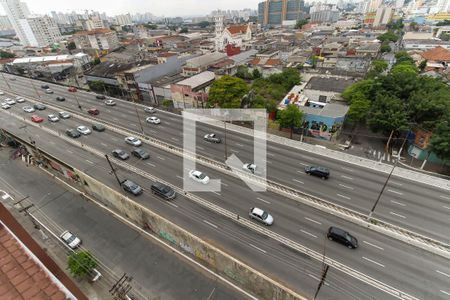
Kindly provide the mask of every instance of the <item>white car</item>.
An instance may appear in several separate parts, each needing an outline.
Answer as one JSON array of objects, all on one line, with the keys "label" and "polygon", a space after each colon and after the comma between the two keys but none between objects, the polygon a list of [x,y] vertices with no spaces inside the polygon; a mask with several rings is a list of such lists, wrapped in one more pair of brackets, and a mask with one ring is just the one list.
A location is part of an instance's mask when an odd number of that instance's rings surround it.
[{"label": "white car", "polygon": [[7,104],[12,105],[16,104],[16,101],[15,100],[10,98],[6,98],[5,101]]},{"label": "white car", "polygon": [[115,106],[116,104],[117,103],[113,100],[106,100],[104,103],[108,106]]},{"label": "white car", "polygon": [[78,126],[77,129],[78,132],[84,135],[87,135],[91,133],[91,130],[86,126]]},{"label": "white car", "polygon": [[161,122],[159,118],[155,117],[147,117],[146,120],[147,123],[158,124],[162,123]]},{"label": "white car", "polygon": [[140,141],[138,138],[134,137],[126,137],[125,140],[126,143],[134,146],[138,146],[142,145],[141,139]]},{"label": "white car", "polygon": [[209,182],[209,177],[203,173],[199,171],[195,170],[191,170],[190,172],[189,170],[189,177],[194,180],[201,183],[206,184],[210,183]]},{"label": "white car", "polygon": [[62,111],[58,113],[59,117],[63,119],[67,119],[70,118],[71,115],[67,112],[63,111]]},{"label": "white car", "polygon": [[153,107],[145,107],[144,110],[145,112],[150,113],[155,113],[156,111],[157,110]]},{"label": "white car", "polygon": [[25,106],[22,108],[25,112],[30,113],[35,112],[35,109],[31,106]]},{"label": "white car", "polygon": [[49,88],[45,90],[45,93],[48,94],[53,94],[53,91]]},{"label": "white car", "polygon": [[60,237],[71,249],[75,249],[81,245],[81,240],[69,231],[64,231],[60,236]]},{"label": "white car", "polygon": [[6,110],[7,109],[11,108],[11,107],[8,103],[4,102],[2,103],[1,104],[1,108]]},{"label": "white car", "polygon": [[58,122],[59,120],[59,119],[56,115],[52,114],[49,114],[48,116],[48,120],[51,122]]},{"label": "white car", "polygon": [[17,104],[18,103],[22,103],[26,101],[25,100],[23,97],[17,96],[16,99]]},{"label": "white car", "polygon": [[274,219],[273,218],[270,214],[259,208],[255,207],[254,207],[250,209],[249,213],[249,217],[252,219],[254,219],[268,226],[273,224]]},{"label": "white car", "polygon": [[256,165],[252,163],[247,163],[243,165],[243,169],[247,171],[249,171],[253,173],[255,173],[256,169]]},{"label": "white car", "polygon": [[4,95],[4,92],[2,91],[0,91],[0,95]]}]

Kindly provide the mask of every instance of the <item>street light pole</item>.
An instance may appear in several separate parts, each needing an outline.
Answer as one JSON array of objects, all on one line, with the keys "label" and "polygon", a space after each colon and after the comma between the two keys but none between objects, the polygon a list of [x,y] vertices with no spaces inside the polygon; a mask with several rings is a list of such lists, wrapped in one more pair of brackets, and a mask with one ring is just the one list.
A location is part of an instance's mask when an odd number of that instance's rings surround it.
[{"label": "street light pole", "polygon": [[39,99],[41,98],[40,93],[39,95],[38,91],[35,86],[32,79],[30,77],[30,82],[33,88]]},{"label": "street light pole", "polygon": [[6,80],[3,72],[1,72],[3,79],[7,85],[9,90],[13,90],[12,89],[10,85],[7,80]]},{"label": "street light pole", "polygon": [[141,131],[144,136],[144,133],[145,135],[144,130],[141,120],[139,113],[138,114],[137,103],[135,101],[134,97],[132,97],[132,98],[134,105],[136,113],[140,127]]},{"label": "street light pole", "polygon": [[225,161],[226,161],[228,156],[227,153],[227,137],[226,133],[227,135],[226,126],[226,119],[224,122],[224,149]]}]

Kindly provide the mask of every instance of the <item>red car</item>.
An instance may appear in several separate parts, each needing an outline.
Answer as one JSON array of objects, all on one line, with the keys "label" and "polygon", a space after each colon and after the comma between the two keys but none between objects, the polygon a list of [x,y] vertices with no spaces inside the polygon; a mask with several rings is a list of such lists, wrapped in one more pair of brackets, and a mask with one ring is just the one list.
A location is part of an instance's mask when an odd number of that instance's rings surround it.
[{"label": "red car", "polygon": [[39,123],[43,122],[44,119],[41,117],[36,115],[32,115],[31,120],[33,121],[31,122]]},{"label": "red car", "polygon": [[77,92],[77,91],[76,87],[69,87],[68,90],[70,92]]},{"label": "red car", "polygon": [[99,110],[95,108],[92,108],[88,110],[88,113],[92,115],[97,115],[99,114]]}]

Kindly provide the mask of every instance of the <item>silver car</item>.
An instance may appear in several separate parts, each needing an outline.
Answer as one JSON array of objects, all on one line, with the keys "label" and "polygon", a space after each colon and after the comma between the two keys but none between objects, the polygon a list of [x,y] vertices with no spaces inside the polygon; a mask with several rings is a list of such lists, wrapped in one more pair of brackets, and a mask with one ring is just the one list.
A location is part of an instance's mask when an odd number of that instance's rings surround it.
[{"label": "silver car", "polygon": [[31,106],[25,106],[22,108],[25,112],[30,113],[35,112],[35,109]]},{"label": "silver car", "polygon": [[273,224],[274,219],[273,218],[270,214],[260,208],[254,207],[250,209],[249,213],[249,217],[252,219],[254,219],[268,226]]},{"label": "silver car", "polygon": [[84,135],[87,135],[91,133],[91,130],[86,126],[78,126],[77,129],[78,132]]},{"label": "silver car", "polygon": [[126,143],[134,146],[141,146],[142,144],[141,140],[137,139],[139,138],[133,137],[126,137],[125,140]]},{"label": "silver car", "polygon": [[56,115],[52,114],[51,114],[49,115],[48,116],[48,120],[51,122],[58,122],[59,120],[59,119]]}]

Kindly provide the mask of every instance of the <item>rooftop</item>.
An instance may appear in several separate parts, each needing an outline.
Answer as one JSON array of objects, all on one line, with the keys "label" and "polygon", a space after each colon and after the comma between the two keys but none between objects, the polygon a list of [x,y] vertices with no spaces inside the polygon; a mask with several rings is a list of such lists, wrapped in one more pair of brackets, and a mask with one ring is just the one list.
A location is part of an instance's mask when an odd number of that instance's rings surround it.
[{"label": "rooftop", "polygon": [[440,47],[437,47],[427,51],[425,51],[420,55],[425,59],[431,61],[450,61],[450,50],[448,50],[444,48],[439,46]]},{"label": "rooftop", "polygon": [[341,104],[333,103],[328,103],[322,108],[316,108],[304,106],[298,107],[307,114],[333,118],[342,117],[346,115],[349,109],[349,106]]},{"label": "rooftop", "polygon": [[247,25],[232,25],[228,27],[227,26],[227,30],[233,35],[237,34],[241,34],[246,33],[249,26]]},{"label": "rooftop", "polygon": [[214,80],[215,78],[215,74],[210,71],[206,71],[181,81],[176,84],[179,85],[184,85],[189,86],[193,89],[204,84]]},{"label": "rooftop", "polygon": [[227,55],[223,53],[217,52],[213,52],[215,53],[210,53],[197,57],[190,59],[186,61],[187,66],[190,67],[195,68],[208,65],[216,62],[222,59],[228,58],[227,57]]},{"label": "rooftop", "polygon": [[403,37],[403,40],[421,40],[432,39],[433,37],[433,33],[429,32],[406,32]]},{"label": "rooftop", "polygon": [[95,29],[88,31],[81,31],[74,33],[75,36],[80,35],[88,35],[103,34],[113,32],[113,30],[105,28],[98,28],[100,29]]},{"label": "rooftop", "polygon": [[14,59],[13,64],[30,63],[34,63],[54,61],[65,61],[70,59],[73,57],[70,55],[59,55],[55,56],[44,56],[26,57]]},{"label": "rooftop", "polygon": [[306,86],[305,85],[305,89],[315,90],[326,91],[341,93],[349,86],[356,82],[352,79],[348,79],[332,77],[320,77],[314,76],[316,77],[311,77]]}]

